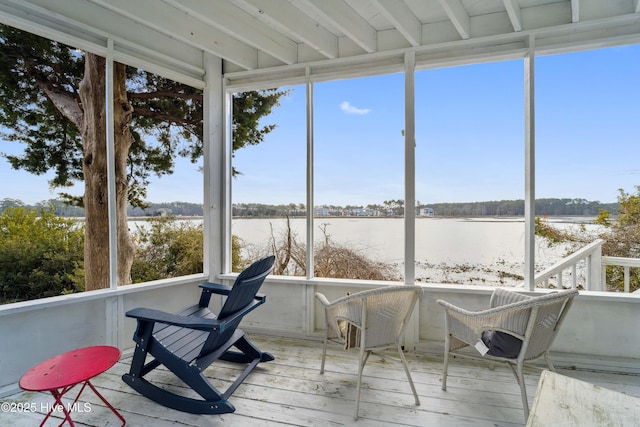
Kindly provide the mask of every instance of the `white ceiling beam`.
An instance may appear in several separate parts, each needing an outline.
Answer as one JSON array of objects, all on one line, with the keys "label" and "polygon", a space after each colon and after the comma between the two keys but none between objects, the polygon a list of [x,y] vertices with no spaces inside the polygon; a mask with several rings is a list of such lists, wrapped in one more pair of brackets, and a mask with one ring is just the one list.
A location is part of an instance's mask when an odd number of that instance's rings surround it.
[{"label": "white ceiling beam", "polygon": [[422,25],[403,0],[373,0],[373,2],[378,8],[401,34],[408,40],[411,45],[415,47],[421,45],[422,41]]},{"label": "white ceiling beam", "polygon": [[302,11],[310,11],[321,19],[323,24],[327,24],[337,29],[368,53],[374,53],[377,49],[377,42],[376,31],[371,25],[346,3],[342,2],[329,2],[325,0],[293,0],[293,3]]},{"label": "white ceiling beam", "polygon": [[576,23],[580,21],[580,0],[571,0],[571,5],[572,23]]},{"label": "white ceiling beam", "polygon": [[[78,1],[52,2],[45,0],[1,0],[0,5],[0,16],[5,11],[9,13],[10,20],[0,18],[2,22],[33,33],[83,50],[101,55],[106,55],[107,39],[114,40],[114,56],[118,61],[150,71],[196,87],[203,82],[200,77],[204,74],[201,51],[193,46],[186,46],[174,38],[146,27],[140,28],[134,20],[103,8],[96,10],[95,6],[83,0]],[[94,16],[101,16],[98,21]],[[86,17],[95,18],[87,21]]]},{"label": "white ceiling beam", "polygon": [[504,5],[510,20],[514,29],[514,31],[518,32],[522,31],[522,27],[521,12],[520,6],[517,0],[503,0]]},{"label": "white ceiling beam", "polygon": [[268,25],[273,26],[276,30],[302,41],[328,58],[332,59],[338,57],[338,41],[337,37],[325,29],[307,15],[287,1],[241,0],[232,0],[246,10],[251,10],[257,18]]},{"label": "white ceiling beam", "polygon": [[[177,13],[176,9],[166,3],[155,0],[137,0],[133,2],[129,0],[90,0],[90,1],[131,19],[145,26],[189,44],[200,48],[217,56],[221,57],[246,69],[255,69],[258,65],[258,59],[257,50],[243,43],[219,30],[213,28],[200,21],[195,21],[183,13]],[[57,3],[71,3],[67,1]]]},{"label": "white ceiling beam", "polygon": [[198,19],[206,24],[218,29],[235,38],[282,61],[286,64],[294,64],[297,60],[297,44],[280,33],[274,30],[239,8],[227,2],[218,2],[212,3],[199,0],[163,0],[185,13]]},{"label": "white ceiling beam", "polygon": [[444,10],[459,34],[462,39],[470,39],[470,20],[469,16],[461,2],[461,0],[438,0]]}]

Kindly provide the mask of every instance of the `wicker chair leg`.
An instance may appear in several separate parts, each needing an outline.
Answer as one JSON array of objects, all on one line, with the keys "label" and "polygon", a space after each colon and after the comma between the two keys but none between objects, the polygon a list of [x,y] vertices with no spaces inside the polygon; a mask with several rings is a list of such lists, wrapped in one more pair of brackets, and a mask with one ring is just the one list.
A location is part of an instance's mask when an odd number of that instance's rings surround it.
[{"label": "wicker chair leg", "polygon": [[529,410],[527,396],[523,372],[523,364],[519,363],[517,366],[517,373],[516,377],[520,387],[523,405],[525,422],[526,423],[529,414]]},{"label": "wicker chair leg", "polygon": [[544,358],[548,366],[551,371],[555,371],[554,365],[552,364],[549,353],[548,351],[544,353]]},{"label": "wicker chair leg", "polygon": [[361,382],[363,370],[370,353],[369,351],[364,352],[364,349],[361,349],[359,360],[358,375],[357,386],[356,403],[354,416],[354,420],[357,420],[359,415],[359,409],[361,390]]},{"label": "wicker chair leg", "polygon": [[444,363],[441,389],[446,392],[446,385],[448,369],[449,349],[449,344],[450,338],[448,334],[445,337]]},{"label": "wicker chair leg", "polygon": [[415,387],[411,377],[407,362],[402,350],[401,344],[399,342],[398,347],[398,351],[408,380],[415,399],[415,403],[418,407],[420,404],[419,398]]},{"label": "wicker chair leg", "polygon": [[323,374],[324,372],[325,362],[326,354],[328,339],[328,329],[327,327],[327,332],[324,341],[323,346],[323,350],[321,362],[320,374]]}]

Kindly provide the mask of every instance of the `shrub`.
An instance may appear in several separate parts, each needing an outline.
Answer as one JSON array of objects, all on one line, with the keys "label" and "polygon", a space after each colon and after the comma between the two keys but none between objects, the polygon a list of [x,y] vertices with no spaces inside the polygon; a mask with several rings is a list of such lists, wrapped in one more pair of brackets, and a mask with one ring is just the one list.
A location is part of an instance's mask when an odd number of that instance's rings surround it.
[{"label": "shrub", "polygon": [[[604,226],[605,230],[595,236],[590,235],[583,230],[579,233],[562,231],[536,218],[536,235],[547,238],[549,245],[566,242],[577,244],[587,243],[597,238],[603,239],[602,255],[627,258],[640,258],[640,186],[636,186],[636,194],[627,193],[621,189],[619,190],[618,201],[619,208],[617,218],[612,219],[609,211],[601,209],[599,214],[594,223]],[[607,286],[609,290],[624,290],[624,268],[617,266],[606,266]],[[629,272],[630,292],[640,289],[640,268],[631,268]],[[573,245],[572,250],[578,249],[577,245]]]},{"label": "shrub", "polygon": [[[333,241],[327,230],[327,225],[320,226],[324,239],[314,245],[314,277],[371,280],[397,281],[403,279],[393,265],[388,263],[371,259],[363,252],[351,247],[339,244]],[[271,228],[271,238],[267,249],[256,248],[251,256],[255,258],[268,254],[274,254],[276,258],[273,274],[282,275],[304,276],[307,272],[306,259],[306,244],[298,242],[298,237],[292,232],[289,217],[287,217],[286,228],[277,234]]]},{"label": "shrub", "polygon": [[6,209],[0,216],[0,302],[4,303],[28,300],[76,292],[84,290],[84,257],[83,259],[84,232],[82,224],[70,219],[56,217],[53,212],[53,208],[37,210],[20,207]]},{"label": "shrub", "polygon": [[138,227],[134,239],[137,244],[137,249],[131,272],[133,283],[137,283],[203,272],[203,229],[202,224],[197,224],[187,221],[177,221],[174,216],[156,218],[149,220],[149,227]]},{"label": "shrub", "polygon": [[[137,283],[199,273],[203,272],[203,228],[202,224],[179,220],[174,216],[150,219],[148,227],[138,227],[134,239],[137,244],[137,249],[131,272],[133,283]],[[239,271],[248,264],[240,255],[242,241],[233,235],[232,242],[232,262],[234,271]]]}]

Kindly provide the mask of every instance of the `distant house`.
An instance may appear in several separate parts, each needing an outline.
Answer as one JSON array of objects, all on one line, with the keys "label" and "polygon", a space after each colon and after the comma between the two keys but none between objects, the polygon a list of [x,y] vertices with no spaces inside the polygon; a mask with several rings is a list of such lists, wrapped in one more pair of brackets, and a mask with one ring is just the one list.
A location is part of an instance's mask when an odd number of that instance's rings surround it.
[{"label": "distant house", "polygon": [[369,216],[369,214],[367,210],[362,208],[351,209],[351,215],[354,216]]},{"label": "distant house", "polygon": [[325,207],[321,207],[319,208],[315,208],[315,216],[329,216],[329,209]]},{"label": "distant house", "polygon": [[435,212],[432,208],[426,207],[421,207],[416,209],[416,215],[418,216],[422,216],[431,217],[435,216]]}]

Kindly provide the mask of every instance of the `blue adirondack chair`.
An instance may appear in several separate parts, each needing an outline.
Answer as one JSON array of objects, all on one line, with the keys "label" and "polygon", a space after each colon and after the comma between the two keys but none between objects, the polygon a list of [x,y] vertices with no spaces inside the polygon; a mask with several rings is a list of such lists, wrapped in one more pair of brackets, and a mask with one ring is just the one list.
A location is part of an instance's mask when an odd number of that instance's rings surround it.
[{"label": "blue adirondack chair", "polygon": [[[257,293],[267,275],[271,272],[275,257],[268,256],[253,263],[240,274],[232,287],[207,282],[200,285],[202,292],[198,304],[186,308],[175,314],[147,308],[137,308],[127,312],[126,316],[137,319],[137,328],[133,337],[136,345],[129,373],[123,375],[124,382],[146,397],[164,406],[185,412],[201,414],[216,414],[234,412],[235,408],[228,400],[230,396],[259,363],[274,360],[274,355],[258,350],[238,327],[244,316],[265,302],[266,296]],[[218,359],[248,365],[226,391],[221,392],[209,382],[203,371]],[[198,394],[202,399],[178,395],[153,384],[144,377],[160,365],[164,366]],[[207,308],[212,294],[227,295],[226,299],[217,317]],[[152,360],[146,361],[147,355],[153,356]]]}]

